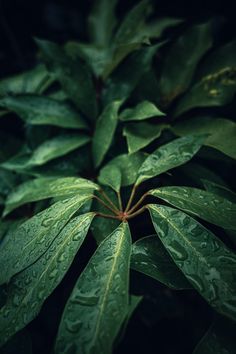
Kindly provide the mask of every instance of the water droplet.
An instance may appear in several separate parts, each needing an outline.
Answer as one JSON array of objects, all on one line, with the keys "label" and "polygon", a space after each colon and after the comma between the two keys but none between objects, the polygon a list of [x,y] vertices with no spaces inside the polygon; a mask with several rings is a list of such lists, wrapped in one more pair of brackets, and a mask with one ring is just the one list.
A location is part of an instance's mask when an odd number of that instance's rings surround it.
[{"label": "water droplet", "polygon": [[74,302],[72,303],[77,303],[83,306],[93,306],[97,304],[99,299],[99,297],[94,295],[84,294],[75,294],[77,295],[70,300]]},{"label": "water droplet", "polygon": [[73,322],[69,320],[68,319],[65,323],[66,327],[67,330],[72,333],[77,333],[81,327],[82,326],[82,322],[81,321],[77,321]]},{"label": "water droplet", "polygon": [[41,225],[45,227],[47,227],[51,226],[55,223],[55,219],[53,218],[46,218],[42,220]]}]

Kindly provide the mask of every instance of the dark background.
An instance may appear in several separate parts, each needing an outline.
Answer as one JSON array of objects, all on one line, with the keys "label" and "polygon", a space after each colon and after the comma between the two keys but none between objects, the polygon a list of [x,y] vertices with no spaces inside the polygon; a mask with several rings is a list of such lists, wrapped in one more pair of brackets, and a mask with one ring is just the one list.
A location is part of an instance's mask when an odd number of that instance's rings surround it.
[{"label": "dark background", "polygon": [[[116,354],[136,353],[159,354],[191,354],[194,347],[209,326],[214,316],[210,309],[202,299],[194,292],[171,292],[154,281],[133,273],[133,282],[130,287],[135,294],[148,294],[138,310],[134,315],[127,329],[126,335],[121,343],[117,348]],[[32,37],[49,39],[61,43],[71,39],[84,41],[88,40],[86,32],[86,19],[92,4],[92,0],[82,1],[54,0],[0,0],[0,78],[28,69],[34,66],[36,59],[36,47]],[[74,264],[64,281],[56,290],[44,305],[39,317],[28,326],[33,339],[34,354],[43,353],[50,353],[64,301],[68,296],[78,275],[88,260],[87,249],[94,250],[95,245],[91,239],[81,249],[80,264]],[[191,23],[217,16],[223,17],[226,21],[224,32],[219,35],[223,37],[232,37],[236,32],[234,1],[202,1],[164,0],[155,2],[156,16],[169,16],[180,17]],[[117,10],[117,14],[120,19],[126,11],[138,1],[131,0],[120,0]]]}]

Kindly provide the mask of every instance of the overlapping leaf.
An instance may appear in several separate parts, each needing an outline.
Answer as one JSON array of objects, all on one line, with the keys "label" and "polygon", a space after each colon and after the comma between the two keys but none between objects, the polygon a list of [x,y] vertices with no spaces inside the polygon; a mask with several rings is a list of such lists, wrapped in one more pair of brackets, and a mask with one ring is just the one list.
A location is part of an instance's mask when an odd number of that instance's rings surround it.
[{"label": "overlapping leaf", "polygon": [[131,249],[131,241],[128,224],[123,223],[110,235],[101,243],[78,280],[66,305],[62,318],[57,337],[55,351],[58,354],[67,353],[70,351],[80,351],[82,347],[84,353],[100,353],[107,354],[112,352],[112,346],[114,341],[127,314],[128,304],[128,295],[129,265]]},{"label": "overlapping leaf", "polygon": [[236,320],[236,297],[235,295],[236,287],[234,279],[234,274],[236,270],[236,256],[217,237],[191,217],[181,211],[164,206],[154,205],[149,205],[149,211],[150,211],[154,227],[165,247],[177,265],[187,278],[192,285],[216,311],[232,319]]},{"label": "overlapping leaf", "polygon": [[14,334],[29,323],[37,315],[46,299],[60,282],[69,268],[88,231],[91,222],[94,216],[92,212],[73,219],[64,227],[43,255],[29,267],[13,277],[8,288],[8,295],[6,304],[0,309],[0,346],[4,343]]},{"label": "overlapping leaf", "polygon": [[154,117],[164,116],[165,114],[158,109],[152,102],[146,101],[144,101],[140,103],[135,107],[126,109],[120,114],[119,119],[120,119],[124,121],[135,121],[144,120],[149,118]]}]

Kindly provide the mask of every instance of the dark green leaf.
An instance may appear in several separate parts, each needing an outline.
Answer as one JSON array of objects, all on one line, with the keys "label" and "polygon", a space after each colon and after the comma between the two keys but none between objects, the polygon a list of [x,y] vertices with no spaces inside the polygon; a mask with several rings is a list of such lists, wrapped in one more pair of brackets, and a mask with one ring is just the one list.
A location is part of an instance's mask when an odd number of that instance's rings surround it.
[{"label": "dark green leaf", "polygon": [[159,18],[156,20],[154,20],[146,24],[142,32],[146,35],[147,38],[158,38],[162,36],[166,29],[170,28],[168,27],[173,27],[178,25],[183,22],[183,20],[178,18],[164,17],[163,18]]},{"label": "dark green leaf", "polygon": [[14,277],[10,283],[8,290],[8,295],[6,304],[0,309],[0,327],[1,339],[0,344],[4,343],[14,334],[29,323],[32,319],[36,317],[46,299],[53,291],[60,282],[69,268],[88,231],[91,222],[94,216],[93,212],[75,218],[66,225],[57,236],[43,255],[35,262],[30,266]]},{"label": "dark green leaf", "polygon": [[106,106],[99,118],[98,118],[93,138],[93,146],[92,144],[94,162],[96,167],[100,165],[102,161],[112,142],[113,137],[115,132],[118,121],[118,112],[121,102],[119,101],[114,101]]},{"label": "dark green leaf", "polygon": [[98,179],[99,183],[109,186],[117,192],[120,190],[121,185],[121,181],[122,177],[121,172],[118,166],[114,165],[111,164],[110,166],[108,165],[102,168],[98,177]]},{"label": "dark green leaf", "polygon": [[133,123],[126,125],[123,131],[123,135],[126,137],[127,141],[128,149],[129,153],[133,153],[140,150],[148,145],[153,141],[159,137],[164,129],[168,128],[169,126],[165,124],[160,124],[156,125],[148,123]]},{"label": "dark green leaf", "polygon": [[91,198],[91,195],[82,195],[60,201],[54,204],[47,209],[42,211],[26,221],[15,230],[10,233],[7,238],[5,237],[4,242],[1,247],[0,268],[1,266],[2,271],[0,275],[0,284],[8,282],[11,277],[35,262],[50,246],[64,226],[65,226],[77,210],[83,206],[85,202]]},{"label": "dark green leaf", "polygon": [[191,285],[179,270],[160,241],[156,235],[152,235],[140,239],[132,245],[131,268],[142,273],[151,277],[169,287],[175,289],[187,289],[191,288]]},{"label": "dark green leaf", "polygon": [[206,136],[198,136],[190,135],[182,138],[176,139],[167,144],[163,145],[148,156],[141,166],[138,172],[138,177],[136,182],[136,186],[137,185],[146,180],[156,176],[169,170],[179,166],[189,161],[198,151],[200,149],[206,138]]},{"label": "dark green leaf", "polygon": [[173,187],[164,187],[150,191],[149,194],[153,195],[168,202],[176,207],[191,213],[211,223],[215,224],[224,228],[229,229],[236,230],[236,204],[216,194],[210,192],[195,188],[187,187],[181,187],[175,186]]},{"label": "dark green leaf", "polygon": [[67,55],[63,49],[55,43],[43,40],[36,40],[37,44],[42,52],[49,70],[52,76],[59,81],[63,89],[71,99],[84,114],[91,119],[96,118],[97,110],[96,95],[92,79],[92,75],[87,65],[78,57],[74,59]]},{"label": "dark green leaf", "polygon": [[228,188],[223,185],[218,184],[214,182],[203,179],[202,180],[202,181],[206,190],[209,192],[216,194],[224,198],[229,200],[234,203],[236,203],[236,193],[235,193]]},{"label": "dark green leaf", "polygon": [[232,319],[236,319],[236,299],[235,295],[236,287],[234,276],[236,269],[236,257],[217,237],[191,217],[181,211],[164,206],[153,205],[149,205],[149,207],[154,227],[165,247],[177,265],[192,285],[213,308],[220,313]]},{"label": "dark green leaf", "polygon": [[227,119],[206,117],[198,117],[191,119],[175,124],[172,129],[175,134],[182,136],[190,134],[200,135],[203,134],[210,134],[207,138],[204,143],[206,145],[214,148],[235,159],[236,159],[236,143],[235,139],[236,133],[236,123]]},{"label": "dark green leaf", "polygon": [[4,216],[16,208],[26,203],[54,197],[67,197],[90,192],[94,190],[99,189],[99,186],[92,182],[88,180],[82,178],[70,177],[58,178],[48,177],[42,178],[44,177],[28,181],[18,186],[13,192],[9,194],[5,203],[6,205],[4,212]]},{"label": "dark green leaf", "polygon": [[86,128],[86,124],[80,114],[73,109],[68,104],[54,100],[54,99],[41,96],[33,95],[19,95],[14,97],[8,96],[0,99],[0,106],[4,107],[17,113],[22,119],[28,123],[35,125],[53,125],[66,128]]},{"label": "dark green leaf", "polygon": [[100,353],[107,354],[112,352],[112,346],[114,341],[127,314],[128,304],[129,267],[131,248],[131,239],[128,224],[123,223],[110,235],[101,243],[78,280],[66,305],[62,318],[56,342],[56,353],[59,354],[79,351],[83,348],[84,353]]},{"label": "dark green leaf", "polygon": [[177,39],[172,46],[164,63],[164,66],[160,82],[161,89],[163,97],[163,101],[168,104],[176,97],[187,89],[191,81],[197,65],[200,59],[211,46],[212,45],[211,22],[209,22],[204,24],[196,25],[187,30],[184,34]]},{"label": "dark green leaf", "polygon": [[165,114],[160,111],[152,102],[146,101],[139,103],[136,107],[132,108],[126,109],[120,114],[119,119],[126,121],[140,120],[144,120],[153,117],[164,116]]}]

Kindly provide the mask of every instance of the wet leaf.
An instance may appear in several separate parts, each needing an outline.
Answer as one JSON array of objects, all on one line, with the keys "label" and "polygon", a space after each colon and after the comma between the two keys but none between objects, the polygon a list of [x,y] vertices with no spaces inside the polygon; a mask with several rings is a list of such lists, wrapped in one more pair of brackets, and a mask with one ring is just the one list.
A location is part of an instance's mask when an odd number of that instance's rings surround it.
[{"label": "wet leaf", "polygon": [[191,217],[181,211],[164,206],[154,205],[149,205],[149,209],[154,227],[163,244],[177,265],[192,285],[213,308],[220,313],[232,319],[236,320],[236,299],[235,292],[236,288],[234,278],[236,267],[236,257],[217,237]]},{"label": "wet leaf", "polygon": [[131,248],[131,239],[128,224],[123,223],[110,235],[101,243],[78,280],[66,305],[59,328],[55,350],[56,354],[67,353],[73,348],[75,352],[83,348],[84,353],[100,353],[107,354],[112,352],[112,344],[117,335],[126,316],[128,305],[129,267]]},{"label": "wet leaf", "polygon": [[211,22],[209,22],[202,24],[193,26],[183,33],[184,34],[177,39],[172,46],[165,60],[160,83],[161,91],[163,96],[163,100],[167,105],[176,97],[186,90],[191,82],[195,70],[198,63],[201,58],[212,45]]},{"label": "wet leaf", "polygon": [[120,114],[119,119],[120,119],[124,121],[143,120],[153,117],[155,117],[164,116],[165,114],[158,109],[152,102],[146,101],[144,101],[140,103],[135,107],[126,109]]},{"label": "wet leaf", "polygon": [[175,289],[190,289],[191,285],[179,270],[160,241],[156,235],[152,235],[140,239],[132,245],[131,264],[131,268],[146,275],[151,277],[169,287]]},{"label": "wet leaf", "polygon": [[205,335],[194,350],[193,354],[234,354],[236,351],[235,337],[236,325],[230,321],[225,319],[221,318],[216,320],[209,329]]},{"label": "wet leaf", "polygon": [[49,161],[64,155],[88,143],[90,139],[89,136],[82,134],[64,134],[45,141],[35,149],[31,155],[28,154],[20,156],[13,157],[13,158],[1,164],[3,167],[10,170],[15,170],[29,168],[42,165]]},{"label": "wet leaf", "polygon": [[128,149],[129,153],[133,153],[138,151],[150,144],[153,141],[159,137],[164,129],[168,128],[168,125],[164,124],[160,124],[140,123],[132,123],[127,125],[126,125],[123,131],[123,135],[126,137],[127,141]]},{"label": "wet leaf", "polygon": [[42,52],[44,60],[45,60],[48,70],[55,80],[59,81],[63,89],[75,104],[88,118],[93,119],[96,117],[97,113],[96,95],[91,73],[89,68],[80,57],[72,58],[59,46],[52,42],[44,40],[38,40],[37,38],[36,42]]},{"label": "wet leaf", "polygon": [[5,205],[4,216],[16,208],[24,204],[31,202],[54,197],[67,197],[90,192],[91,194],[94,190],[99,189],[99,186],[92,182],[86,179],[73,177],[56,178],[50,177],[43,177],[32,180],[26,182],[20,185],[9,194],[6,200]]},{"label": "wet leaf", "polygon": [[96,167],[100,165],[103,160],[106,153],[111,145],[116,128],[118,121],[118,112],[121,102],[119,101],[114,101],[106,106],[102,113],[98,119],[96,125],[95,131],[94,133],[92,146],[94,162]]},{"label": "wet leaf", "polygon": [[178,123],[174,125],[172,129],[175,134],[182,136],[190,134],[200,135],[203,134],[209,134],[209,135],[203,144],[218,150],[232,158],[236,159],[236,144],[235,140],[236,130],[236,123],[230,120],[221,118],[201,117],[197,117],[195,118],[186,120]]},{"label": "wet leaf", "polygon": [[122,177],[120,169],[115,165],[112,165],[112,163],[109,167],[109,165],[102,168],[98,177],[98,180],[101,184],[109,186],[117,192],[120,190],[121,185],[121,181]]},{"label": "wet leaf", "polygon": [[2,270],[0,277],[0,284],[8,282],[11,277],[32,264],[48,249],[59,233],[75,213],[78,210],[91,198],[91,195],[83,195],[59,201],[26,221],[16,229],[9,233],[7,238],[5,237],[0,251],[1,255],[0,260],[0,266]]},{"label": "wet leaf", "polygon": [[233,99],[236,89],[236,41],[233,41],[213,51],[206,59],[202,66],[198,81],[193,86],[180,100],[175,110],[174,115],[177,116],[195,107],[208,107],[221,106],[227,104]]},{"label": "wet leaf", "polygon": [[209,192],[216,194],[232,202],[232,203],[236,203],[236,193],[231,190],[223,185],[218,184],[214,182],[208,180],[202,179],[202,183],[204,184],[205,189]]},{"label": "wet leaf", "polygon": [[153,195],[168,202],[176,207],[191,213],[209,222],[217,225],[224,228],[229,229],[236,230],[236,204],[216,194],[210,192],[195,188],[189,187],[181,187],[175,186],[173,187],[164,187],[150,191],[149,194]]},{"label": "wet leaf", "polygon": [[26,122],[35,125],[54,125],[59,127],[70,128],[86,128],[87,126],[80,114],[74,110],[71,106],[63,102],[57,101],[51,98],[46,97],[37,95],[19,95],[17,96],[7,96],[0,99],[0,106],[8,109],[16,113]]},{"label": "wet leaf", "polygon": [[94,216],[93,212],[76,217],[66,225],[52,242],[46,252],[29,267],[13,277],[8,288],[8,295],[6,304],[0,309],[0,329],[1,337],[0,344],[6,342],[11,336],[24,327],[37,316],[45,300],[53,291],[60,282],[69,268],[88,231],[91,222]]},{"label": "wet leaf", "polygon": [[198,136],[190,135],[182,138],[176,139],[162,146],[149,155],[140,167],[136,184],[137,185],[146,180],[156,176],[169,170],[179,166],[189,161],[198,151],[200,149],[206,138],[206,136]]}]

